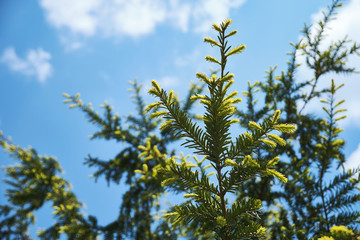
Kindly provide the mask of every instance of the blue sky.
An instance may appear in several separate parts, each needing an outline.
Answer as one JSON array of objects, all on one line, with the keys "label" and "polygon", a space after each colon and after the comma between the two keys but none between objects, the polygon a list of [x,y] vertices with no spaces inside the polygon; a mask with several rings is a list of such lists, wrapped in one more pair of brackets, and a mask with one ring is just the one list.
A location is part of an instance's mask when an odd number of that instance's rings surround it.
[{"label": "blue sky", "polygon": [[[236,76],[236,89],[243,92],[248,81],[261,81],[270,66],[279,65],[279,69],[284,69],[287,57],[285,53],[291,50],[289,42],[297,42],[304,22],[311,23],[317,19],[321,11],[330,1],[251,0],[130,0],[126,1],[106,0],[40,0],[36,1],[0,0],[0,128],[6,136],[11,136],[16,144],[25,147],[30,145],[43,154],[56,156],[65,171],[64,178],[71,182],[80,201],[86,202],[86,212],[99,217],[99,223],[104,224],[113,220],[117,214],[123,188],[119,186],[108,186],[100,179],[96,185],[88,176],[93,172],[81,164],[88,153],[105,159],[113,157],[122,147],[113,142],[91,141],[87,138],[95,130],[78,110],[69,110],[63,102],[62,92],[71,94],[80,93],[83,100],[97,106],[105,100],[122,116],[135,112],[127,91],[129,87],[128,82],[136,78],[147,87],[152,79],[156,79],[163,88],[176,90],[183,97],[196,72],[208,72],[211,66],[204,59],[205,55],[216,55],[213,49],[203,43],[203,36],[213,36],[210,26],[228,17],[233,20],[232,29],[237,29],[239,33],[232,40],[233,45],[244,44],[248,47],[243,54],[234,56],[227,67]],[[360,86],[360,75],[337,76],[336,80],[346,84],[339,97],[347,99],[348,117],[341,125],[345,130],[342,136],[347,142],[345,153],[349,160],[348,168],[356,166],[360,158]],[[332,30],[328,30],[329,41],[339,39],[346,35],[360,43],[360,0],[347,0],[338,15],[338,19],[331,24]],[[51,210],[45,209],[38,214],[38,226],[46,227]],[[0,152],[1,165],[13,163],[6,154]],[[308,111],[321,114],[317,104],[311,104]],[[307,76],[309,70],[302,68],[298,71],[299,76]],[[360,60],[353,58],[349,63],[354,66],[360,66]],[[325,79],[321,84],[329,84]],[[0,204],[5,203],[1,196]]]}]

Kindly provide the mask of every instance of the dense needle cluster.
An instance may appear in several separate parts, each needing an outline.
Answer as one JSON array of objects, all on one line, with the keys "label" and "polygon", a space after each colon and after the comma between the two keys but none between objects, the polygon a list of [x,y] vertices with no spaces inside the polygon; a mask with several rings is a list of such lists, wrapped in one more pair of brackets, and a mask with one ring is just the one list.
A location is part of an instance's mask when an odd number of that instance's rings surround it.
[{"label": "dense needle cluster", "polygon": [[[341,129],[337,124],[344,118],[346,109],[340,108],[345,100],[336,100],[342,85],[328,77],[327,73],[348,74],[355,72],[355,68],[349,67],[347,61],[350,56],[359,55],[360,45],[345,38],[325,45],[325,41],[329,22],[334,19],[337,9],[342,5],[340,0],[332,0],[331,4],[317,23],[311,26],[305,25],[302,38],[296,43],[292,42],[286,69],[278,73],[277,67],[272,67],[267,71],[264,81],[249,82],[247,90],[241,93],[246,101],[240,105],[237,91],[230,91],[235,76],[226,70],[227,61],[232,56],[245,50],[244,44],[233,48],[227,42],[237,31],[228,31],[231,20],[226,20],[219,25],[213,24],[217,39],[205,38],[205,42],[220,50],[219,58],[207,56],[206,60],[217,66],[220,70],[209,75],[197,73],[200,83],[192,84],[185,101],[179,101],[174,91],[164,91],[155,80],[149,92],[158,100],[147,107],[140,93],[142,87],[135,81],[130,83],[137,114],[121,118],[107,102],[101,105],[105,115],[99,115],[90,104],[84,104],[79,94],[72,96],[64,93],[65,101],[70,107],[79,109],[98,130],[89,138],[119,142],[119,151],[111,160],[89,155],[83,163],[95,169],[93,176],[95,180],[103,177],[108,184],[115,184],[128,187],[120,203],[118,218],[104,225],[100,225],[96,216],[86,216],[81,203],[71,189],[71,185],[62,177],[60,163],[53,157],[42,156],[32,148],[25,149],[14,144],[0,132],[0,145],[15,161],[14,165],[4,166],[6,193],[6,203],[0,206],[0,239],[32,239],[28,230],[35,222],[36,211],[47,205],[53,208],[54,221],[48,228],[40,230],[37,234],[39,239],[59,239],[94,240],[99,237],[104,239],[171,240],[181,239],[198,240],[227,239],[246,239],[351,240],[360,238],[360,187],[360,168],[344,169],[346,161],[343,150],[345,142],[341,137]],[[161,198],[167,190],[182,194],[183,203],[167,208],[167,213],[162,214]],[[322,104],[325,117],[307,113],[309,104],[314,101]],[[302,63],[314,74],[308,79],[299,80],[297,70]],[[178,140],[195,155],[184,155],[173,149]],[[197,116],[190,111],[197,101],[204,107],[204,114]],[[319,88],[322,81],[328,82],[325,88]],[[298,61],[300,54],[304,56],[305,62]]]},{"label": "dense needle cluster", "polygon": [[192,199],[180,205],[175,206],[172,212],[164,216],[169,219],[173,219],[175,223],[200,225],[204,229],[214,231],[218,239],[233,239],[252,238],[261,236],[265,231],[256,221],[261,204],[261,200],[245,197],[241,198],[230,204],[226,195],[237,191],[238,186],[249,179],[264,175],[275,176],[284,183],[288,180],[274,168],[280,158],[276,156],[272,160],[261,159],[255,154],[258,148],[275,148],[277,144],[284,146],[287,142],[272,131],[276,130],[285,133],[295,132],[296,126],[288,124],[279,124],[280,111],[276,110],[271,118],[265,119],[262,123],[248,122],[250,130],[236,137],[235,141],[231,140],[230,126],[240,121],[233,117],[236,111],[235,104],[240,102],[241,98],[236,98],[238,91],[229,92],[229,89],[234,82],[234,74],[227,73],[225,69],[228,58],[243,51],[246,47],[242,45],[232,48],[228,44],[228,38],[236,34],[236,31],[226,32],[232,20],[227,20],[219,25],[214,24],[213,27],[218,34],[218,41],[211,38],[205,38],[204,41],[219,48],[221,60],[206,55],[205,60],[220,65],[220,76],[213,75],[209,77],[199,72],[196,76],[206,84],[208,91],[207,95],[196,94],[190,98],[199,101],[206,108],[202,119],[205,129],[191,119],[186,112],[181,110],[179,104],[174,98],[174,91],[168,93],[160,87],[156,81],[152,82],[153,87],[148,92],[157,97],[159,101],[148,106],[147,110],[158,109],[149,118],[162,117],[166,120],[160,128],[170,128],[176,136],[183,137],[184,141],[183,145],[190,149],[194,149],[194,153],[205,156],[206,160],[215,173],[217,181],[212,182],[208,174],[202,169],[196,169],[197,166],[186,161],[178,162],[172,157],[159,170],[164,185],[186,193],[185,197]]}]

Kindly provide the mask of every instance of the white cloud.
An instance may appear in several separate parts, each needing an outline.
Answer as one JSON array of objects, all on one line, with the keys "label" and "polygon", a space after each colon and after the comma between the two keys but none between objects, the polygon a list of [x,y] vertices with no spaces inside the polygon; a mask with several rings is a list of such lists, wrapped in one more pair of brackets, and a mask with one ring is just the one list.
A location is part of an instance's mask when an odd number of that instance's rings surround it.
[{"label": "white cloud", "polygon": [[45,11],[46,18],[49,23],[61,32],[61,34],[71,40],[63,41],[67,44],[72,41],[77,42],[76,47],[81,46],[78,42],[80,38],[92,36],[99,33],[106,36],[120,37],[124,36],[137,37],[152,33],[159,24],[167,24],[185,32],[190,29],[196,32],[204,32],[209,30],[212,23],[219,22],[228,17],[231,9],[240,7],[246,0],[199,0],[195,1],[183,0],[172,0],[168,1],[162,0],[63,0],[39,0],[41,6]]},{"label": "white cloud", "polygon": [[78,33],[86,35],[94,35],[97,25],[96,9],[100,6],[101,1],[97,0],[78,0],[74,1],[72,0],[41,0],[40,4],[46,11],[46,16],[48,21],[57,28],[64,28],[68,29],[74,33]]},{"label": "white cloud", "polygon": [[230,13],[230,8],[237,8],[244,4],[246,0],[225,0],[221,1],[217,0],[201,0],[196,3],[193,11],[193,15],[195,22],[195,31],[200,32],[205,32],[211,29],[211,25],[214,23],[219,23],[228,17]]},{"label": "white cloud", "polygon": [[49,62],[51,58],[51,54],[45,51],[41,48],[34,50],[29,50],[27,54],[25,59],[18,57],[13,47],[8,47],[10,48],[5,49],[1,57],[0,61],[8,66],[12,71],[21,73],[21,74],[29,76],[35,76],[39,82],[45,82],[47,78],[52,75],[52,67]]},{"label": "white cloud", "polygon": [[[360,74],[342,75],[329,74],[320,79],[319,84],[319,89],[330,86],[331,80],[333,77],[337,85],[343,83],[346,85],[338,91],[336,97],[337,100],[345,99],[346,101],[342,106],[343,108],[347,108],[349,112],[346,112],[347,118],[339,123],[343,127],[351,125],[353,126],[360,127],[360,95],[358,94],[360,87]],[[352,0],[341,8],[340,8],[336,16],[336,20],[331,21],[329,25],[329,29],[325,31],[326,37],[321,47],[328,46],[331,42],[335,42],[342,39],[346,36],[350,39],[360,43],[360,13],[360,0]],[[299,68],[298,74],[300,79],[310,79],[313,77],[311,72],[309,69],[305,68],[303,63],[303,66]],[[360,56],[352,56],[348,61],[348,65],[360,69]],[[313,24],[314,24],[321,19],[323,8],[318,13],[313,14],[312,18]],[[318,101],[314,100],[308,107],[308,110],[313,111],[319,109]],[[304,63],[304,58],[300,58],[298,61]]]},{"label": "white cloud", "polygon": [[160,85],[163,89],[168,89],[173,88],[177,86],[179,86],[180,82],[179,82],[178,78],[170,76],[166,76],[157,80]]},{"label": "white cloud", "polygon": [[348,159],[345,164],[345,168],[347,169],[351,169],[356,168],[360,166],[360,142],[356,150],[352,153]]},{"label": "white cloud", "polygon": [[[360,32],[358,31],[360,23],[360,17],[359,13],[360,9],[360,0],[351,0],[349,3],[340,8],[336,16],[336,20],[330,22],[329,27],[330,29],[325,33],[328,35],[324,42],[329,43],[332,41],[336,41],[341,39],[348,35],[351,39],[356,40],[360,40]],[[314,24],[322,18],[322,12],[326,9],[321,9],[320,11],[312,15],[312,20]]]},{"label": "white cloud", "polygon": [[155,27],[158,23],[163,22],[166,18],[166,12],[167,10],[164,2],[157,0],[134,0],[132,1],[107,1],[100,10],[101,18],[102,22],[106,22],[106,25],[101,26],[108,34],[119,35],[117,36],[125,35],[133,37],[137,37],[141,35],[148,34],[154,31]]},{"label": "white cloud", "polygon": [[179,1],[177,0],[171,0],[168,15],[170,18],[174,26],[180,29],[181,31],[186,32],[189,30],[189,23],[192,9],[193,9],[190,3],[183,3],[185,2],[179,3]]}]

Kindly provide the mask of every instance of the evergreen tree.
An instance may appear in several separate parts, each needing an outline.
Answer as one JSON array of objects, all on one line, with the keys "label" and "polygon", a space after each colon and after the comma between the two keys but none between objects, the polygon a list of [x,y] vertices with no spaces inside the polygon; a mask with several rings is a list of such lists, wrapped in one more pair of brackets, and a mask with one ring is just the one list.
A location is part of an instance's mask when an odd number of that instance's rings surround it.
[{"label": "evergreen tree", "polygon": [[[202,128],[189,117],[186,111],[181,110],[179,104],[174,98],[174,91],[168,93],[160,87],[156,81],[152,81],[153,88],[149,89],[149,93],[157,97],[159,101],[148,106],[147,110],[151,111],[156,107],[157,111],[151,114],[150,118],[162,116],[166,121],[162,124],[161,129],[171,128],[176,136],[183,137],[185,141],[182,145],[195,150],[196,155],[204,155],[209,165],[202,167],[184,159],[180,162],[176,162],[175,158],[157,154],[151,154],[146,156],[160,159],[161,166],[158,170],[163,185],[186,193],[183,197],[191,199],[180,205],[176,205],[170,213],[164,214],[167,219],[173,220],[173,226],[178,223],[200,225],[202,229],[215,232],[215,239],[257,239],[264,234],[265,229],[255,222],[262,201],[244,196],[230,205],[226,195],[235,192],[238,187],[249,179],[266,175],[275,176],[284,183],[288,180],[273,168],[280,159],[276,155],[272,160],[261,159],[255,154],[260,149],[270,149],[275,148],[277,144],[282,145],[286,144],[285,140],[271,132],[275,130],[289,134],[295,130],[295,125],[277,124],[280,117],[280,111],[276,110],[271,118],[265,119],[262,123],[248,122],[250,130],[236,137],[235,141],[231,141],[230,126],[240,121],[232,117],[236,110],[235,104],[242,100],[236,97],[238,91],[228,92],[229,88],[234,82],[234,75],[226,72],[227,61],[230,56],[240,53],[245,49],[244,45],[231,48],[228,44],[228,38],[236,34],[236,31],[225,33],[232,20],[227,20],[219,25],[214,24],[213,28],[218,32],[218,42],[210,37],[203,40],[213,46],[219,47],[221,60],[208,56],[204,57],[208,61],[220,65],[220,76],[213,75],[209,78],[205,74],[197,73],[197,77],[207,84],[209,95],[193,95],[192,100],[199,100],[206,110],[202,118],[205,129]],[[216,181],[211,181],[210,174],[204,170],[208,167],[212,168],[216,176]],[[148,149],[144,148],[145,153],[149,153]]]},{"label": "evergreen tree", "polygon": [[[141,87],[136,80],[130,83],[133,89],[129,90],[135,94],[132,97],[136,106],[137,112],[137,117],[131,115],[126,117],[126,122],[129,127],[123,128],[120,117],[112,112],[112,107],[105,102],[101,107],[104,108],[105,115],[102,117],[92,109],[91,104],[84,105],[79,95],[71,96],[64,94],[66,98],[65,103],[71,103],[70,108],[78,108],[85,113],[91,123],[95,124],[100,129],[92,135],[91,139],[100,138],[98,139],[115,140],[126,145],[113,159],[107,160],[101,160],[96,157],[88,156],[84,164],[97,169],[93,175],[95,180],[103,175],[108,183],[112,182],[119,185],[123,175],[126,179],[125,183],[130,187],[123,197],[118,218],[112,222],[105,226],[101,230],[105,235],[106,239],[121,239],[128,237],[135,239],[176,239],[176,234],[171,231],[165,222],[161,223],[154,231],[150,230],[155,220],[151,213],[154,208],[158,211],[159,207],[158,198],[165,192],[160,182],[155,178],[150,178],[146,180],[135,175],[135,170],[143,167],[145,163],[148,170],[151,171],[156,164],[154,160],[140,158],[141,151],[137,148],[141,145],[145,145],[147,142],[157,146],[159,153],[165,153],[174,154],[174,150],[168,150],[168,145],[178,138],[166,130],[159,132],[156,131],[160,122],[149,118],[150,113],[145,112],[145,104],[141,95]],[[188,96],[185,100],[183,111],[189,111],[193,104],[189,97],[193,94],[200,93],[203,87],[198,84],[191,84]]]},{"label": "evergreen tree", "polygon": [[54,212],[56,223],[47,229],[39,232],[40,239],[59,239],[61,233],[66,233],[68,239],[95,239],[98,231],[96,218],[92,216],[85,218],[80,211],[82,205],[70,189],[71,185],[58,174],[62,171],[60,165],[54,157],[41,156],[32,148],[24,149],[11,143],[10,139],[5,138],[0,131],[0,145],[14,158],[19,161],[14,165],[4,168],[7,178],[4,182],[10,186],[6,191],[8,205],[0,205],[0,238],[8,240],[18,239],[20,240],[31,239],[28,233],[29,226],[35,222],[34,212],[42,207],[45,202],[51,202]]},{"label": "evergreen tree", "polygon": [[[69,108],[78,108],[85,113],[91,123],[99,127],[99,131],[95,132],[90,138],[97,139],[115,140],[126,145],[114,158],[106,161],[89,155],[83,164],[97,168],[93,175],[96,180],[103,175],[108,183],[120,184],[121,179],[125,177],[125,182],[129,187],[128,191],[124,194],[118,218],[104,226],[98,225],[96,217],[90,216],[86,220],[80,213],[81,204],[70,190],[69,183],[60,176],[61,169],[59,164],[55,158],[41,156],[33,149],[26,150],[13,144],[1,134],[0,145],[18,161],[16,165],[4,168],[8,178],[5,182],[13,188],[7,189],[8,205],[0,206],[0,216],[5,217],[0,222],[1,237],[8,239],[17,238],[21,239],[28,230],[29,225],[34,223],[34,211],[40,208],[48,201],[52,202],[55,212],[53,212],[58,219],[56,224],[38,234],[43,239],[58,239],[61,233],[65,233],[69,239],[96,239],[96,236],[101,235],[106,239],[124,239],[128,237],[135,239],[176,239],[178,234],[171,230],[166,222],[156,221],[150,211],[159,209],[158,198],[164,193],[164,189],[156,178],[144,180],[135,175],[135,170],[143,166],[144,162],[150,171],[155,164],[154,160],[140,158],[141,151],[137,147],[148,142],[156,146],[161,153],[169,152],[172,156],[174,151],[167,150],[167,146],[178,138],[166,130],[156,132],[159,121],[149,119],[150,113],[144,112],[145,104],[140,93],[141,87],[136,80],[131,83],[134,101],[138,111],[138,117],[126,116],[127,128],[122,127],[121,120],[118,114],[114,114],[111,107],[106,102],[100,107],[104,108],[104,117],[102,117],[88,104],[84,104],[79,95],[71,96],[64,93],[64,102],[70,104]],[[189,96],[202,92],[203,87],[199,84],[191,84],[188,96],[184,102],[183,111],[189,111],[193,104]],[[30,206],[24,209],[29,202]],[[152,232],[151,227],[156,227]]]},{"label": "evergreen tree", "polygon": [[[323,12],[323,18],[315,25],[310,27],[306,25],[303,31],[304,35],[296,44],[291,43],[294,50],[289,54],[291,58],[287,63],[288,68],[276,77],[276,67],[271,68],[267,73],[265,82],[249,84],[248,91],[243,94],[247,99],[247,108],[237,112],[242,128],[249,128],[244,123],[250,120],[259,121],[266,118],[275,109],[279,109],[284,113],[278,122],[296,123],[298,127],[297,131],[292,135],[283,134],[283,138],[292,142],[281,148],[277,148],[274,152],[260,151],[256,154],[265,158],[270,159],[277,155],[287,156],[281,159],[278,165],[279,171],[290,179],[284,186],[284,191],[270,187],[271,179],[267,178],[250,180],[242,185],[238,194],[242,196],[243,194],[260,199],[266,203],[263,220],[269,231],[269,239],[305,239],[316,238],[328,234],[332,225],[344,225],[350,227],[356,232],[359,227],[359,212],[358,207],[360,196],[358,189],[360,179],[358,178],[359,168],[346,171],[343,167],[345,160],[342,148],[345,142],[339,138],[339,134],[342,130],[337,126],[337,122],[346,116],[338,116],[346,110],[338,108],[344,100],[335,102],[335,94],[338,89],[332,81],[329,88],[319,89],[319,81],[326,81],[326,73],[353,73],[356,69],[347,67],[347,60],[350,55],[359,54],[360,46],[345,38],[328,46],[324,46],[325,32],[329,23],[334,17],[337,8],[341,7],[341,1],[333,1],[327,12]],[[305,114],[306,106],[313,101],[327,96],[329,100],[320,100],[328,105],[323,108],[329,118],[323,119],[313,114]],[[300,65],[298,55],[305,55],[305,65],[313,71],[313,78],[298,81],[296,71]],[[262,91],[264,95],[264,104],[260,107],[257,103],[256,96],[257,91]]]},{"label": "evergreen tree", "polygon": [[[220,65],[219,76],[214,72],[210,77],[199,72],[196,76],[203,82],[191,85],[188,96],[182,105],[173,91],[166,92],[153,80],[151,92],[159,101],[146,107],[140,93],[141,87],[136,81],[131,84],[137,111],[137,116],[126,116],[123,121],[106,102],[103,106],[105,115],[101,117],[88,105],[83,104],[79,96],[64,95],[71,108],[79,108],[99,130],[92,135],[91,139],[114,140],[125,145],[115,157],[107,161],[89,155],[84,164],[96,169],[94,173],[95,180],[103,176],[109,184],[127,184],[128,190],[123,197],[118,218],[104,226],[99,225],[95,216],[83,216],[80,202],[71,190],[71,185],[61,177],[61,168],[56,158],[39,155],[33,148],[25,149],[15,145],[0,133],[0,146],[16,160],[16,164],[3,168],[6,174],[5,183],[9,186],[6,192],[7,204],[0,206],[0,239],[31,239],[27,230],[34,222],[34,211],[39,209],[47,202],[51,202],[56,223],[38,233],[41,239],[59,239],[62,234],[69,239],[96,239],[97,235],[108,239],[177,239],[181,236],[191,239],[346,239],[355,239],[360,236],[359,227],[360,169],[344,170],[345,159],[342,148],[346,142],[339,137],[341,130],[337,125],[346,110],[340,108],[344,100],[336,101],[336,94],[342,85],[336,86],[333,79],[325,89],[319,89],[319,81],[325,81],[328,73],[352,73],[356,70],[347,66],[348,57],[359,53],[360,46],[346,38],[324,47],[325,31],[341,5],[341,0],[333,0],[323,18],[314,26],[305,25],[303,38],[294,45],[286,69],[276,76],[276,67],[270,68],[263,82],[249,83],[247,91],[242,93],[246,99],[246,109],[236,106],[242,99],[236,98],[237,92],[229,92],[235,76],[226,71],[227,58],[245,50],[244,44],[231,49],[227,41],[236,31],[225,32],[232,21],[226,20],[221,25],[213,25],[219,39],[204,38],[205,42],[220,49],[220,59],[209,56],[205,60]],[[151,212],[159,210],[158,200],[166,189],[184,194],[184,203],[174,206],[158,221]],[[313,71],[313,78],[299,81],[295,72],[300,65],[298,55],[305,55],[305,65]],[[310,102],[319,99],[324,105],[325,120],[316,115],[304,113]],[[181,138],[184,146],[195,151],[193,159],[175,152],[169,144]],[[188,111],[198,99],[206,112],[201,116],[195,116]],[[257,91],[263,92],[263,104],[258,104]],[[230,132],[236,132],[238,126],[241,134],[232,139]],[[294,124],[298,124],[297,129],[293,134]],[[277,129],[282,135],[274,134]],[[206,85],[207,93],[202,93]]]}]

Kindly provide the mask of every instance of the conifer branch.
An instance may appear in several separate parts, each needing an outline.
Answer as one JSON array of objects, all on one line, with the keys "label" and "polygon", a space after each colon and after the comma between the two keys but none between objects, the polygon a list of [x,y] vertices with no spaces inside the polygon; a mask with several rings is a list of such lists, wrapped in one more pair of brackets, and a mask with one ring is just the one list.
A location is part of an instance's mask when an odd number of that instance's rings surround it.
[{"label": "conifer branch", "polygon": [[165,120],[174,120],[168,124],[168,128],[172,127],[175,131],[178,131],[173,133],[179,137],[186,137],[187,139],[184,145],[193,147],[197,149],[197,153],[204,155],[210,155],[206,136],[201,128],[195,123],[193,123],[192,119],[188,117],[187,113],[180,109],[178,103],[172,102],[166,92],[158,87],[156,81],[152,81],[152,82],[154,88],[149,90],[149,93],[158,97],[160,101],[162,107],[166,109],[166,111],[157,111],[152,114],[159,114],[164,115]]},{"label": "conifer branch", "polygon": [[[204,131],[189,118],[185,111],[181,111],[178,103],[172,100],[173,92],[166,93],[154,80],[149,93],[157,97],[159,101],[148,106],[147,110],[157,107],[151,117],[162,117],[166,121],[162,128],[170,128],[178,137],[185,137],[184,146],[195,149],[195,153],[205,155],[215,172],[217,181],[217,186],[210,182],[209,175],[200,167],[201,171],[191,169],[195,167],[185,162],[177,163],[172,159],[160,161],[169,163],[159,168],[160,176],[163,180],[163,185],[171,189],[186,191],[184,197],[193,199],[197,204],[188,201],[181,205],[174,207],[173,212],[165,215],[167,219],[173,221],[173,225],[191,223],[200,225],[215,232],[219,239],[237,239],[241,237],[259,236],[265,233],[263,228],[255,223],[261,203],[256,199],[241,200],[228,207],[226,194],[235,192],[239,185],[251,178],[258,176],[274,176],[286,183],[286,178],[273,168],[279,160],[263,162],[250,157],[256,148],[265,148],[269,144],[274,147],[278,144],[285,145],[285,140],[270,132],[274,130],[290,133],[295,130],[295,125],[277,124],[280,117],[280,111],[276,111],[273,117],[260,124],[250,122],[251,133],[246,133],[239,136],[233,144],[229,129],[230,125],[240,121],[232,118],[236,110],[235,104],[242,100],[236,97],[237,91],[228,93],[229,87],[233,84],[234,75],[226,72],[226,65],[228,57],[241,52],[245,49],[244,44],[231,49],[226,38],[235,34],[236,31],[225,33],[231,21],[227,20],[219,25],[213,24],[214,29],[218,32],[218,42],[208,37],[203,40],[215,47],[219,47],[221,60],[207,55],[206,60],[220,65],[220,76],[213,75],[209,78],[205,74],[197,73],[197,77],[207,85],[210,94],[204,95],[196,94],[190,98],[194,101],[199,100],[205,108],[205,112],[202,117],[205,127]],[[224,171],[224,167],[230,167],[230,171]],[[243,160],[241,164],[239,160]]]}]

